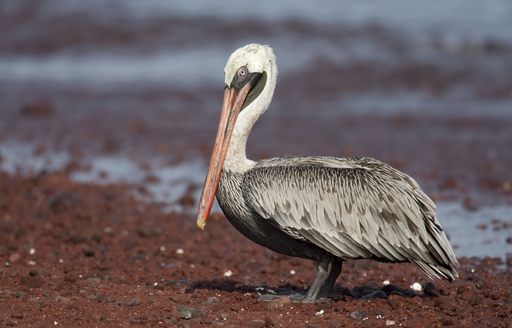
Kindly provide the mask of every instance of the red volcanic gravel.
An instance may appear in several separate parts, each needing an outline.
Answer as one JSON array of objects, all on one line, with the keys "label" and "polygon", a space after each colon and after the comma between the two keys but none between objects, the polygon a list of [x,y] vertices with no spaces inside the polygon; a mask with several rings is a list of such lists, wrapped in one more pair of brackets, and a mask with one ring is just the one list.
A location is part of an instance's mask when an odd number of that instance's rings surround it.
[{"label": "red volcanic gravel", "polygon": [[[410,264],[384,264],[371,261],[350,261],[345,263],[336,292],[330,300],[313,304],[305,304],[297,300],[296,294],[303,293],[314,276],[313,262],[277,255],[248,241],[233,229],[222,215],[213,215],[204,233],[196,230],[193,215],[166,214],[157,206],[139,202],[133,199],[127,186],[117,185],[100,186],[73,183],[63,174],[42,175],[31,179],[0,174],[0,260],[0,326],[51,326],[74,327],[113,326],[165,326],[192,327],[208,325],[231,327],[283,327],[401,326],[408,327],[452,326],[510,327],[512,316],[511,268],[498,259],[489,258],[475,259],[462,258],[459,270],[461,278],[450,284],[438,280],[430,281]],[[414,293],[409,287],[415,282],[421,283],[423,291]]]}]

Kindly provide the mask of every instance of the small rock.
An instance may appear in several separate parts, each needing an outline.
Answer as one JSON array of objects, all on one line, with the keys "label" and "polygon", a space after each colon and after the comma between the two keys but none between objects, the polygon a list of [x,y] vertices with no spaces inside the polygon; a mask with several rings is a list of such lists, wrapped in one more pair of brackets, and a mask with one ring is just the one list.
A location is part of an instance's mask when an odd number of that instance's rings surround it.
[{"label": "small rock", "polygon": [[214,297],[208,297],[207,301],[205,302],[211,304],[216,304],[220,302],[219,298],[212,296]]},{"label": "small rock", "polygon": [[414,282],[410,287],[413,291],[417,292],[421,292],[422,291],[422,287],[420,283],[416,282]]},{"label": "small rock", "polygon": [[221,320],[227,320],[229,319],[229,315],[225,313],[221,313],[220,316]]},{"label": "small rock", "polygon": [[383,283],[383,285],[387,286],[385,285],[390,285],[390,281],[388,280],[384,280]]},{"label": "small rock", "polygon": [[176,307],[181,319],[188,320],[202,316],[202,311],[198,309],[190,307],[180,305]]},{"label": "small rock", "polygon": [[272,301],[275,297],[276,299],[276,296],[267,294],[263,294],[258,297],[259,302],[260,301],[267,302]]},{"label": "small rock", "polygon": [[132,298],[128,300],[124,303],[127,306],[134,306],[138,305],[142,303],[140,299],[138,298]]},{"label": "small rock", "polygon": [[325,312],[323,309],[315,313],[316,316],[320,316],[324,314]]},{"label": "small rock", "polygon": [[176,251],[176,254],[180,255],[184,254],[184,250],[182,248],[178,248]]},{"label": "small rock", "polygon": [[393,320],[386,320],[385,324],[387,325],[385,326],[392,326],[396,324],[397,323]]},{"label": "small rock", "polygon": [[290,275],[295,275],[296,273],[296,271],[294,270],[290,270]]},{"label": "small rock", "polygon": [[91,249],[84,249],[83,252],[84,256],[87,257],[94,257],[95,255],[95,251]]},{"label": "small rock", "polygon": [[19,299],[24,299],[26,297],[27,293],[23,291],[18,291],[15,293],[15,297]]},{"label": "small rock", "polygon": [[354,311],[349,315],[354,319],[359,320],[363,320],[367,318],[367,314],[361,311]]},{"label": "small rock", "polygon": [[224,272],[224,277],[231,277],[233,274],[234,273],[230,270],[228,270]]},{"label": "small rock", "polygon": [[57,212],[69,209],[75,206],[79,201],[79,197],[75,193],[69,192],[61,192],[57,194],[50,197],[47,202],[48,206],[52,211]]}]

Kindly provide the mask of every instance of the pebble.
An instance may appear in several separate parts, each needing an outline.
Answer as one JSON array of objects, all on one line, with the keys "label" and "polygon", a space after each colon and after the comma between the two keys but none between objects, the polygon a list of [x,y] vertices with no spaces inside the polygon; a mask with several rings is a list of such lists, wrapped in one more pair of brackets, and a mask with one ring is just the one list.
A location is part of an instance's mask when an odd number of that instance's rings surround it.
[{"label": "pebble", "polygon": [[393,320],[386,320],[385,324],[387,325],[385,326],[392,326],[396,324],[397,323]]},{"label": "pebble", "polygon": [[227,320],[229,319],[229,315],[225,313],[221,313],[220,316],[221,319],[223,320]]},{"label": "pebble", "polygon": [[18,291],[15,293],[15,297],[19,299],[24,299],[26,297],[27,293],[23,291]]},{"label": "pebble", "polygon": [[421,292],[422,291],[422,287],[420,283],[416,282],[414,282],[410,287],[413,291],[417,292]]},{"label": "pebble", "polygon": [[216,304],[220,302],[220,299],[214,296],[210,297],[209,296],[207,300],[206,303],[215,304]]},{"label": "pebble", "polygon": [[224,277],[231,277],[233,274],[234,273],[230,270],[224,272]]},{"label": "pebble", "polygon": [[389,285],[390,283],[390,281],[388,280],[384,280],[382,284],[385,285]]},{"label": "pebble", "polygon": [[35,249],[34,248],[30,248],[29,250],[29,254],[32,255],[36,254],[35,253]]},{"label": "pebble", "polygon": [[140,299],[138,298],[132,298],[128,300],[127,300],[124,304],[128,306],[134,306],[138,305],[142,303]]},{"label": "pebble", "polygon": [[182,248],[178,248],[176,251],[176,254],[180,255],[184,254],[184,250]]},{"label": "pebble", "polygon": [[294,270],[290,270],[290,275],[295,275],[296,273],[296,271]]},{"label": "pebble", "polygon": [[367,314],[361,311],[354,311],[349,315],[354,319],[359,320],[363,320],[367,319]]},{"label": "pebble", "polygon": [[180,305],[176,308],[179,314],[181,319],[188,320],[199,317],[202,315],[202,311],[199,309],[194,308],[181,305]]},{"label": "pebble", "polygon": [[268,302],[274,300],[272,299],[276,298],[276,296],[267,294],[263,294],[259,296],[258,299],[260,301]]},{"label": "pebble", "polygon": [[320,316],[324,314],[325,312],[323,309],[315,313],[316,316]]}]

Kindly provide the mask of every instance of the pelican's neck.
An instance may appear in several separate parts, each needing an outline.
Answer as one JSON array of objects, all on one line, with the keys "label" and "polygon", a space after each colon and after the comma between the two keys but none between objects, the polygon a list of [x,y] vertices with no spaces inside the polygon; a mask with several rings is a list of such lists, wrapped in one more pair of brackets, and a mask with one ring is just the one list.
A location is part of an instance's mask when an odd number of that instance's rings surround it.
[{"label": "pelican's neck", "polygon": [[265,70],[267,75],[267,79],[265,87],[257,98],[245,108],[241,111],[236,122],[228,149],[224,165],[225,170],[235,173],[244,173],[255,165],[255,161],[249,160],[246,156],[246,147],[247,139],[251,131],[253,126],[258,119],[267,109],[271,102],[276,85],[277,75],[277,70],[274,62],[269,62],[269,68]]}]

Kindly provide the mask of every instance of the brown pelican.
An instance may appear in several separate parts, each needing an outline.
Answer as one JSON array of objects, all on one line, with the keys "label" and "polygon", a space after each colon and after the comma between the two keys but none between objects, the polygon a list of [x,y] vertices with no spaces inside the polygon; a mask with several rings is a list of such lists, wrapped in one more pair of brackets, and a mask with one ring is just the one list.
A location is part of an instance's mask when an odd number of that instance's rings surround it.
[{"label": "brown pelican", "polygon": [[249,239],[278,253],[317,261],[317,274],[305,297],[308,302],[330,293],[341,270],[342,261],[348,259],[372,259],[389,262],[413,262],[431,278],[437,277],[451,281],[458,277],[456,270],[457,259],[442,228],[436,218],[435,205],[422,191],[414,179],[384,163],[371,158],[304,157],[266,159],[256,162],[246,158],[246,141],[253,125],[270,104],[276,84],[277,74],[276,58],[271,47],[251,43],[232,53],[225,68],[225,86],[220,121],[212,155],[198,207],[197,226],[203,230],[215,196],[226,217],[234,227]]}]

